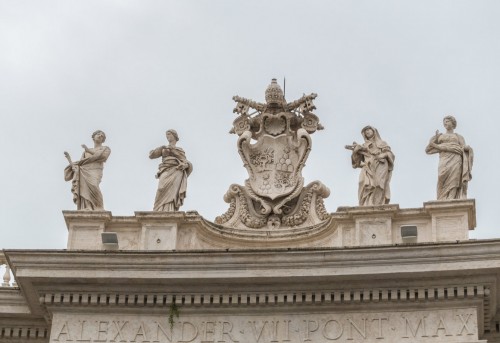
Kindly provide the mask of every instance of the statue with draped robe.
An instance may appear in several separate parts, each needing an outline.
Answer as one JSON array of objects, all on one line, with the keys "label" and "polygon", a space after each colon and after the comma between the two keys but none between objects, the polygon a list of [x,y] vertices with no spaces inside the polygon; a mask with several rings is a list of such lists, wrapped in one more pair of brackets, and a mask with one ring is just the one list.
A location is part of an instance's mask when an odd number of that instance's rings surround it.
[{"label": "statue with draped robe", "polygon": [[358,196],[360,206],[370,206],[388,204],[391,196],[390,189],[390,183],[395,157],[387,143],[381,139],[377,129],[371,126],[367,126],[362,129],[361,133],[365,141],[362,145],[355,142],[351,145],[346,146],[346,149],[352,150],[352,154],[351,159],[353,168],[361,168],[359,179]]},{"label": "statue with draped robe", "polygon": [[464,138],[460,135],[454,132],[457,125],[456,119],[452,116],[446,116],[442,121],[447,133],[441,133],[437,130],[435,135],[431,138],[425,150],[427,154],[434,154],[439,153],[438,179],[437,186],[437,200],[467,199],[468,182],[472,179],[471,173],[473,162],[473,152],[472,148],[465,144]]},{"label": "statue with draped robe", "polygon": [[182,205],[186,196],[187,184],[187,179],[193,170],[193,166],[186,158],[184,150],[176,146],[179,136],[175,130],[167,130],[166,135],[168,145],[161,146],[151,151],[149,155],[150,159],[162,158],[162,162],[160,163],[156,177],[159,181],[153,211],[163,211],[167,212],[178,211]]},{"label": "statue with draped robe", "polygon": [[93,210],[95,211],[104,210],[103,197],[99,187],[102,179],[104,162],[106,162],[111,152],[110,148],[103,145],[106,139],[105,132],[98,130],[91,135],[94,142],[94,148],[88,148],[85,144],[81,145],[84,151],[79,161],[73,162],[68,152],[64,152],[69,164],[64,171],[64,175],[65,181],[72,181],[72,186],[71,191],[73,194],[73,200],[77,206],[77,210]]}]

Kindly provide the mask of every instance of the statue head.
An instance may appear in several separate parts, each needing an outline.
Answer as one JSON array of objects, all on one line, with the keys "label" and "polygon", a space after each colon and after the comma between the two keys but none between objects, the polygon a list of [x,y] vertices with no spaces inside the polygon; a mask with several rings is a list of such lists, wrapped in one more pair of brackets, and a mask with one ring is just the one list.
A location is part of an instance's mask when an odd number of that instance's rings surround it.
[{"label": "statue head", "polygon": [[[366,140],[370,140],[376,136],[377,130],[371,126],[369,125],[367,126],[365,126],[361,131],[361,133],[364,139]],[[371,134],[370,132],[371,130]]]},{"label": "statue head", "polygon": [[175,141],[179,141],[179,137],[177,132],[175,131],[177,130],[171,129],[170,129],[166,131],[166,135],[170,133],[173,137],[174,137]]},{"label": "statue head", "polygon": [[276,79],[274,78],[273,78],[270,85],[267,88],[265,93],[265,97],[267,104],[272,106],[281,105],[285,102],[284,96],[283,92]]},{"label": "statue head", "polygon": [[443,122],[444,124],[445,120],[449,120],[452,124],[453,129],[456,129],[457,125],[457,122],[455,117],[451,115],[450,115],[443,117]]},{"label": "statue head", "polygon": [[95,130],[97,131],[93,132],[92,136],[91,136],[94,141],[95,135],[96,137],[99,133],[102,137],[102,143],[104,143],[106,139],[106,134],[101,130]]}]

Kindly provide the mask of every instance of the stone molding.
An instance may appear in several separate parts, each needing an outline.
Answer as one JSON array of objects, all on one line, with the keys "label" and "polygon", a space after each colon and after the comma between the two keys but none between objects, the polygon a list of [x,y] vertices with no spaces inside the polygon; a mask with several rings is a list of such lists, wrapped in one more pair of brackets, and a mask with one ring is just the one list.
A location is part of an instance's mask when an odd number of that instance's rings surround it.
[{"label": "stone molding", "polygon": [[421,244],[400,246],[393,245],[373,247],[291,249],[273,249],[170,251],[71,251],[9,250],[5,252],[33,318],[48,317],[55,312],[78,312],[93,311],[137,313],[165,313],[174,301],[187,313],[235,313],[239,311],[256,314],[262,309],[268,312],[283,312],[292,309],[306,313],[313,309],[319,311],[359,311],[396,308],[400,309],[445,308],[464,306],[477,308],[480,332],[494,334],[496,327],[497,300],[499,296],[498,275],[500,268],[500,239],[462,242]]},{"label": "stone molding", "polygon": [[41,294],[40,303],[46,306],[111,306],[141,307],[146,306],[169,306],[173,304],[185,306],[221,307],[269,306],[278,305],[343,304],[401,302],[422,302],[479,299],[487,303],[490,293],[488,286],[478,285],[456,285],[454,286],[438,286],[430,288],[425,287],[381,288],[372,289],[342,290],[290,291],[283,292],[207,293],[198,294],[194,293],[158,293],[118,292],[53,292]]},{"label": "stone molding", "polygon": [[14,342],[18,343],[37,342],[49,342],[50,332],[49,328],[45,325],[16,325],[0,325],[0,342]]},{"label": "stone molding", "polygon": [[342,309],[348,311],[359,311],[359,307],[367,310],[366,306],[370,304],[379,308],[385,304],[393,309],[398,305],[407,307],[421,306],[425,304],[425,308],[444,308],[451,304],[462,305],[472,302],[473,306],[478,308],[478,322],[481,333],[489,332],[491,319],[490,308],[490,291],[489,286],[479,285],[453,285],[449,286],[387,288],[299,291],[273,292],[192,293],[181,293],[99,292],[52,292],[41,294],[40,303],[50,312],[60,311],[66,308],[73,308],[73,311],[92,312],[92,306],[102,311],[106,308],[110,311],[122,311],[126,308],[136,313],[150,311],[155,308],[167,308],[175,304],[184,311],[207,309],[220,309],[226,311],[234,309],[251,311],[258,308],[269,307],[275,310],[301,307],[320,306],[330,308]]}]

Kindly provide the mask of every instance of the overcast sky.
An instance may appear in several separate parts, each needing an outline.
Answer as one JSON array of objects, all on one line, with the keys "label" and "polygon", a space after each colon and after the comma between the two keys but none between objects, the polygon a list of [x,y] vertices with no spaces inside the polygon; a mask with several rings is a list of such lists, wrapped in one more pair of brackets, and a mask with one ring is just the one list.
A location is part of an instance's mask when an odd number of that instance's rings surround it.
[{"label": "overcast sky", "polygon": [[360,131],[366,124],[375,126],[396,155],[391,202],[403,208],[415,208],[436,197],[438,155],[425,155],[424,148],[436,129],[443,130],[442,117],[448,114],[456,115],[459,132],[476,152],[469,197],[476,199],[478,225],[471,238],[500,238],[498,219],[500,186],[500,159],[496,144],[499,133],[500,81],[500,1],[488,1],[232,1],[19,1],[0,1],[0,150],[2,155],[0,173],[0,248],[66,248],[67,231],[61,211],[75,209],[69,183],[62,178],[67,162],[62,152],[67,150],[75,160],[81,156],[81,144],[92,145],[91,132],[102,128],[112,152],[105,166],[102,190],[106,209],[117,215],[133,215],[134,211],[152,209],[157,183],[154,177],[159,161],[147,158],[150,150],[166,143],[164,132],[171,128],[178,130],[182,147],[195,168],[188,181],[188,195],[182,210],[196,210],[209,221],[228,209],[222,197],[232,183],[243,184],[248,175],[236,150],[237,136],[228,133],[234,118],[233,94],[264,102],[264,91],[272,78],[286,79],[286,99],[291,102],[305,93],[317,92],[316,113],[326,129],[312,134],[313,148],[303,173],[307,182],[320,180],[332,190],[325,207],[332,213],[340,206],[356,206],[358,170],[351,169],[350,154],[343,146],[362,139]]}]

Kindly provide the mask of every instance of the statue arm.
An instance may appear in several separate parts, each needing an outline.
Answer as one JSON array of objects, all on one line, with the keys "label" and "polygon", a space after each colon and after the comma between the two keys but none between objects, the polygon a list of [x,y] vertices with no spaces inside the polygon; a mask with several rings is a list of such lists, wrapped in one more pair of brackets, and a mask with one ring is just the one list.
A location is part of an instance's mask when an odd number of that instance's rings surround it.
[{"label": "statue arm", "polygon": [[101,162],[105,162],[108,158],[111,152],[110,148],[109,147],[105,147],[105,148],[96,152],[88,158],[85,162],[87,163],[96,162],[96,161]]},{"label": "statue arm", "polygon": [[361,168],[363,164],[365,155],[367,153],[366,150],[363,145],[361,145],[355,142],[354,141],[352,145],[347,145],[346,144],[345,149],[353,151],[352,152],[351,159],[353,169],[354,168]]},{"label": "statue arm", "polygon": [[156,148],[150,151],[149,156],[150,159],[154,159],[158,158],[162,156],[162,152],[165,147],[166,146],[162,146],[157,148]]},{"label": "statue arm", "polygon": [[439,144],[438,143],[438,139],[440,135],[439,131],[436,131],[435,135],[431,137],[428,144],[425,149],[426,153],[429,154],[433,154],[438,153],[442,150]]},{"label": "statue arm", "polygon": [[471,151],[472,149],[471,147],[467,145],[463,136],[457,134],[459,142],[459,144],[463,147],[464,151]]},{"label": "statue arm", "polygon": [[395,158],[395,156],[390,147],[391,146],[386,145],[382,150],[381,155],[380,153],[377,157],[379,161],[382,160],[387,160],[391,166],[394,162]]}]

